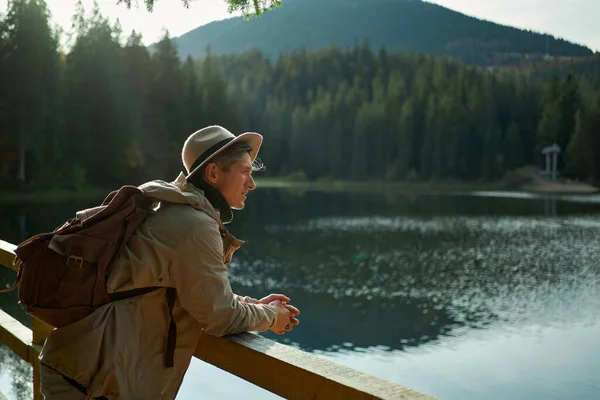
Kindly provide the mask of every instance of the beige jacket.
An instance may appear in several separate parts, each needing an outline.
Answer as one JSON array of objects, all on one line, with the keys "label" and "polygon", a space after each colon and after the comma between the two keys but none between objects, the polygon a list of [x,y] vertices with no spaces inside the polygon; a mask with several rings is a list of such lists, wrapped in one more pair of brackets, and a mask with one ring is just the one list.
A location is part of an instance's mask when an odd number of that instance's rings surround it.
[{"label": "beige jacket", "polygon": [[165,288],[135,298],[123,300],[105,305],[84,319],[51,332],[40,355],[41,362],[87,387],[92,397],[106,396],[110,399],[174,399],[202,332],[217,336],[248,331],[265,331],[274,323],[278,311],[272,306],[256,304],[256,300],[235,295],[228,282],[226,265],[243,242],[230,235],[221,223],[217,212],[200,190],[191,185],[180,175],[175,182],[152,181],[140,187],[145,193],[159,201],[157,210],[146,219],[130,240],[108,277],[108,291],[116,292],[151,286],[174,287],[177,292],[177,300],[173,310],[173,317],[177,327],[177,339],[174,368],[164,368],[165,351],[169,320]]}]

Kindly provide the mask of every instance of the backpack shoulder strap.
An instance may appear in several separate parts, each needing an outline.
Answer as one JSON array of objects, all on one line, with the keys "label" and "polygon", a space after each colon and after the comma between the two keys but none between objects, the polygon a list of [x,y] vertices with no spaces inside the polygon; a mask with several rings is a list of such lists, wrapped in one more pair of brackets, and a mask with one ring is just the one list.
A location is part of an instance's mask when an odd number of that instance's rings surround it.
[{"label": "backpack shoulder strap", "polygon": [[15,264],[18,262],[19,264],[18,273],[17,271],[17,276],[14,282],[10,287],[3,289],[0,290],[0,293],[5,293],[10,292],[16,289],[20,283],[21,281],[22,272],[21,265],[20,261],[17,261],[19,259],[15,259]]},{"label": "backpack shoulder strap", "polygon": [[169,319],[169,326],[168,330],[167,343],[165,355],[165,367],[169,368],[174,366],[174,354],[176,345],[177,331],[177,327],[173,319],[173,315],[172,313],[176,298],[176,290],[172,287],[168,287],[166,293],[168,307]]}]

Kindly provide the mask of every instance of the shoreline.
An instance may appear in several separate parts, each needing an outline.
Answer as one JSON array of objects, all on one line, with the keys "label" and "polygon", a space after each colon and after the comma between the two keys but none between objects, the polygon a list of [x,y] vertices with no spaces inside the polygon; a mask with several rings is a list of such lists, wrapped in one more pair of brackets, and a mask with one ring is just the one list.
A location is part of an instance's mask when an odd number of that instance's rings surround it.
[{"label": "shoreline", "polygon": [[[327,180],[305,181],[274,177],[255,178],[258,189],[278,188],[294,192],[315,191],[327,192],[350,191],[386,190],[397,191],[407,191],[415,193],[454,193],[483,192],[487,191],[537,194],[548,195],[587,195],[600,193],[600,189],[582,182],[570,182],[548,181],[536,179],[520,184],[507,184],[501,181],[495,182],[430,181],[424,182],[390,181],[345,181]],[[107,194],[116,188],[109,189],[93,187],[78,189],[71,189],[61,188],[0,190],[0,204],[29,203],[41,203],[45,204],[57,202],[94,200],[99,201],[103,200]]]},{"label": "shoreline", "polygon": [[90,200],[103,200],[112,189],[106,189],[95,187],[79,189],[53,188],[34,188],[22,189],[0,190],[0,204],[12,204],[20,202],[30,204],[49,204],[58,202]]},{"label": "shoreline", "polygon": [[537,181],[522,186],[522,190],[532,192],[543,194],[545,193],[550,194],[589,194],[598,193],[600,189],[591,185],[585,183],[579,182],[538,181]]},{"label": "shoreline", "polygon": [[409,190],[417,192],[430,191],[446,193],[457,192],[470,192],[491,191],[516,192],[538,194],[554,194],[558,195],[571,194],[589,194],[600,193],[600,188],[581,182],[573,182],[565,183],[557,181],[534,180],[519,184],[509,184],[503,181],[489,182],[439,181],[414,182],[400,181],[391,182],[387,181],[332,181],[328,180],[306,181],[296,181],[279,178],[256,179],[257,187],[307,190],[330,191],[361,189],[376,189]]}]

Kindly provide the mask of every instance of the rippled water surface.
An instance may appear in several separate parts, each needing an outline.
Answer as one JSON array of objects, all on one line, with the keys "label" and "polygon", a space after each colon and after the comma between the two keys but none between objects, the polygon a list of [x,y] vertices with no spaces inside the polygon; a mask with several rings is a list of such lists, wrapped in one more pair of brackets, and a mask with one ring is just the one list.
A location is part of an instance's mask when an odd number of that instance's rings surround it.
[{"label": "rippled water surface", "polygon": [[[239,250],[230,266],[230,278],[236,293],[260,296],[273,292],[285,292],[302,311],[300,326],[287,336],[263,335],[442,399],[600,399],[600,206],[595,197],[575,199],[483,193],[472,195],[407,195],[400,193],[294,193],[272,189],[261,189],[248,198],[247,209],[237,214],[229,230],[247,243]],[[50,206],[0,206],[0,238],[15,242],[33,233],[54,228],[74,210],[89,204],[65,204]],[[276,397],[194,359],[178,398],[194,400],[201,391],[208,398],[271,398]],[[0,390],[6,394],[25,372],[3,367]],[[20,314],[11,297],[2,296],[0,303],[14,315]],[[0,355],[2,365],[12,356],[4,350]],[[0,279],[10,279],[10,273],[2,272]]]}]

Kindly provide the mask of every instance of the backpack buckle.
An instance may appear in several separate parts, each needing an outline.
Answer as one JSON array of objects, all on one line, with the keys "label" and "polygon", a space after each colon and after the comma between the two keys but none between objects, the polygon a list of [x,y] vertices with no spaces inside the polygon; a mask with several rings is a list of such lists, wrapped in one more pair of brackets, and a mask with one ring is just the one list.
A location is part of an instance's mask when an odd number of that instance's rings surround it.
[{"label": "backpack buckle", "polygon": [[67,259],[66,264],[67,267],[71,266],[69,265],[71,261],[77,264],[74,267],[74,268],[81,269],[83,264],[83,258],[79,256],[70,255]]}]

